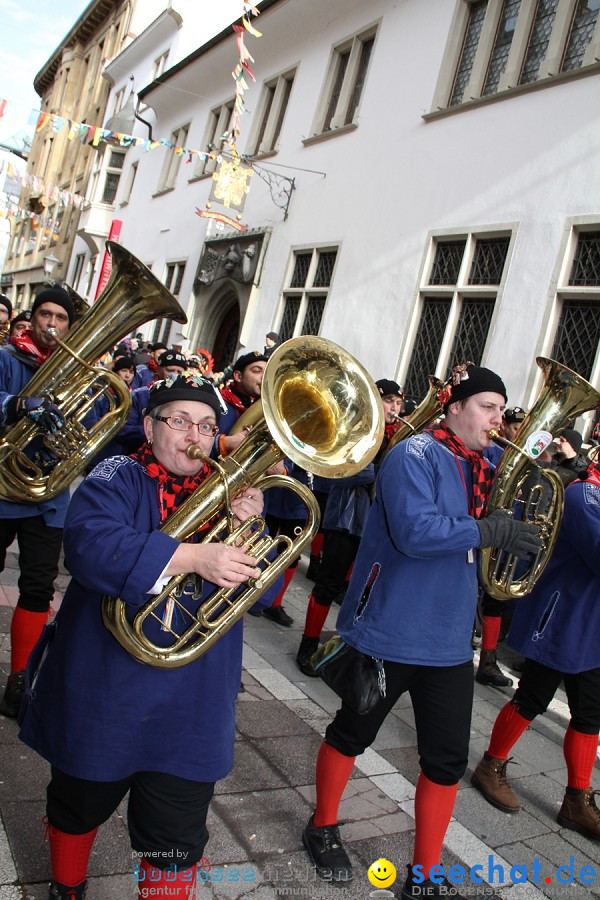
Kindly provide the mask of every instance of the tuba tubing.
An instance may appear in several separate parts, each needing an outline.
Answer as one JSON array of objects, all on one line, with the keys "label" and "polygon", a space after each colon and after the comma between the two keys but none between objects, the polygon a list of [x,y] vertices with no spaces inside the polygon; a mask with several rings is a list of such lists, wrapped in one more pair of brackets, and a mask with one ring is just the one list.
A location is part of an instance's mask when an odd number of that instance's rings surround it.
[{"label": "tuba tubing", "polygon": [[[67,337],[37,371],[21,393],[22,396],[51,396],[66,420],[57,435],[47,435],[33,422],[25,418],[5,430],[0,440],[0,499],[35,503],[52,498],[66,489],[104,445],[121,429],[129,416],[130,392],[117,376],[101,367],[91,365],[124,336],[138,326],[157,317],[167,317],[181,323],[187,322],[185,313],[174,297],[146,267],[121,245],[107,241],[113,265],[107,285],[91,308],[70,330]],[[88,429],[82,422],[102,394],[108,399],[108,413]],[[58,460],[50,470],[42,469],[31,456],[41,446]]]},{"label": "tuba tubing", "polygon": [[[384,431],[382,401],[371,378],[353,357],[337,345],[317,337],[307,336],[285,342],[271,355],[262,380],[262,417],[257,420],[244,442],[230,455],[210,464],[217,470],[192,493],[160,529],[181,542],[203,529],[216,514],[227,511],[226,520],[218,522],[202,540],[221,540],[234,545],[250,527],[244,522],[240,529],[229,528],[229,500],[251,485],[264,490],[277,485],[295,490],[308,509],[308,522],[294,540],[280,536],[274,539],[264,533],[264,520],[259,516],[253,523],[256,527],[248,541],[250,554],[261,562],[275,550],[280,550],[274,561],[269,563],[258,578],[234,596],[220,588],[203,602],[192,616],[178,601],[175,592],[187,575],[171,578],[159,596],[145,603],[129,623],[124,600],[105,596],[102,602],[103,622],[116,639],[138,661],[160,668],[177,668],[200,658],[250,607],[312,540],[319,523],[319,506],[310,489],[287,476],[266,476],[267,470],[286,456],[309,472],[339,479],[361,470],[376,456]],[[166,601],[177,607],[182,616],[189,618],[189,623],[181,637],[168,626],[173,641],[167,648],[154,643],[144,634],[143,627],[148,618],[161,621],[155,610]]]},{"label": "tuba tubing", "polygon": [[443,382],[434,376],[430,375],[428,392],[423,400],[410,416],[406,418],[399,416],[400,426],[391,438],[381,459],[398,443],[428,427],[442,413],[443,407],[438,398],[439,393],[443,386]]},{"label": "tuba tubing", "polygon": [[561,363],[539,356],[536,361],[544,373],[544,384],[534,405],[523,422],[513,442],[507,440],[494,431],[490,433],[492,437],[507,446],[496,469],[493,486],[486,508],[486,515],[500,508],[512,513],[520,507],[520,518],[538,526],[543,545],[539,552],[525,565],[515,557],[497,548],[481,548],[480,553],[480,581],[485,591],[498,600],[518,599],[530,592],[546,567],[556,542],[564,508],[564,488],[560,477],[554,470],[540,466],[532,452],[536,454],[536,445],[542,431],[557,436],[580,414],[595,407],[600,401],[600,393],[582,377]]}]

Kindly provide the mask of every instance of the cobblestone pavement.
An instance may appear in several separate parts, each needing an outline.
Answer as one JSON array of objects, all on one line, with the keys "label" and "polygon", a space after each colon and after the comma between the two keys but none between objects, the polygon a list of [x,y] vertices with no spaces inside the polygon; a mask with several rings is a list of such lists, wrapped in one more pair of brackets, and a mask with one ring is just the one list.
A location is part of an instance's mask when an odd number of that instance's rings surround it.
[{"label": "cobblestone pavement", "polygon": [[[315,757],[325,729],[337,707],[336,698],[319,679],[307,678],[296,668],[295,659],[311,584],[306,579],[304,558],[285,598],[285,608],[296,620],[291,628],[278,627],[266,619],[245,616],[244,693],[239,694],[234,772],[218,785],[209,817],[210,838],[206,851],[212,867],[198,891],[198,897],[268,899],[287,896],[349,900],[374,896],[366,873],[371,863],[380,857],[391,861],[399,872],[390,893],[399,896],[412,845],[414,787],[419,771],[413,715],[408,698],[400,699],[371,749],[358,759],[340,809],[341,832],[355,870],[354,882],[348,887],[334,887],[317,878],[301,845],[301,832],[313,809]],[[455,811],[447,836],[442,859],[443,865],[482,866],[483,883],[476,885],[467,878],[460,893],[516,900],[600,897],[600,845],[557,825],[556,816],[563,796],[565,777],[562,741],[569,714],[561,692],[546,715],[534,723],[517,744],[509,775],[523,806],[518,815],[507,815],[491,807],[470,784],[470,773],[484,751],[496,713],[513,693],[476,685],[469,769],[460,785]],[[46,900],[49,875],[49,853],[42,822],[48,765],[18,741],[16,722],[0,717],[0,900]],[[134,862],[127,836],[123,807],[99,831],[90,862],[88,900],[125,900],[137,896],[133,875]],[[12,549],[0,579],[0,682],[3,688],[8,670],[10,617],[17,595],[16,551]],[[69,578],[63,568],[57,583],[56,606]],[[498,653],[507,672],[513,657],[503,643]],[[327,621],[328,634],[333,631],[338,607],[334,605]],[[598,765],[594,774],[594,787],[600,787]]]}]

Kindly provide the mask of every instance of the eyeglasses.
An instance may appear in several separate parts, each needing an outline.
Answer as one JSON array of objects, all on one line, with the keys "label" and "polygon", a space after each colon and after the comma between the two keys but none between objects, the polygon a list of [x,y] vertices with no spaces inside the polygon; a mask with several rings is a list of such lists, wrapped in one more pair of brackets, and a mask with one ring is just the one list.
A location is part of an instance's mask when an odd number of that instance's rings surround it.
[{"label": "eyeglasses", "polygon": [[155,419],[166,424],[173,430],[184,432],[189,432],[193,426],[197,427],[201,435],[208,436],[214,436],[218,431],[218,426],[207,422],[196,423],[186,418],[179,416],[173,416],[165,417],[157,415]]}]

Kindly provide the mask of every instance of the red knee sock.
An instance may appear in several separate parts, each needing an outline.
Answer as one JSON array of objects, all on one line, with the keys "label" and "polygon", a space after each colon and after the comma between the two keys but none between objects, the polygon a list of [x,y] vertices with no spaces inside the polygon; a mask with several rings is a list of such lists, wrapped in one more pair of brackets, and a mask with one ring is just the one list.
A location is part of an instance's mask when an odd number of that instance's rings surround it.
[{"label": "red knee sock", "polygon": [[429,879],[429,872],[432,866],[439,865],[443,842],[453,810],[458,789],[458,784],[450,785],[442,785],[432,782],[421,772],[417,784],[415,798],[415,843],[413,859],[413,866],[422,865],[425,879]]},{"label": "red knee sock", "polygon": [[595,763],[598,744],[598,734],[588,734],[577,731],[569,725],[565,734],[563,749],[568,771],[568,786],[575,789],[584,790],[590,787],[592,771]]},{"label": "red knee sock", "polygon": [[530,721],[522,717],[513,703],[509,702],[500,710],[493,728],[488,751],[489,755],[498,759],[506,759],[512,748],[529,725]]},{"label": "red knee sock", "polygon": [[140,864],[138,876],[138,897],[163,897],[176,898],[176,900],[185,900],[194,896],[197,869],[196,864],[190,868],[180,869],[172,871],[157,869],[143,857]]},{"label": "red knee sock", "polygon": [[292,568],[287,568],[284,573],[284,577],[283,586],[279,593],[273,602],[271,607],[276,607],[281,606],[283,597],[289,585],[297,570],[297,566]]},{"label": "red knee sock", "polygon": [[17,606],[14,611],[11,624],[11,672],[19,672],[25,669],[28,658],[40,635],[48,619],[48,611],[42,613],[29,611]]},{"label": "red knee sock", "polygon": [[313,539],[310,548],[310,556],[318,556],[322,553],[324,541],[324,532],[318,532]]},{"label": "red knee sock", "polygon": [[86,878],[88,862],[93,843],[97,832],[97,828],[83,834],[67,834],[48,824],[48,834],[50,846],[52,876],[54,880],[70,887],[75,887],[81,884]]},{"label": "red knee sock", "polygon": [[319,638],[331,606],[324,606],[316,601],[313,595],[310,595],[306,616],[304,632],[304,637]]},{"label": "red knee sock", "polygon": [[339,803],[350,776],[356,758],[345,756],[323,741],[319,751],[316,767],[316,778],[317,804],[313,819],[313,824],[318,827],[328,825],[337,824]]},{"label": "red knee sock", "polygon": [[482,640],[481,649],[488,651],[495,650],[497,646],[502,620],[502,616],[484,616],[482,620]]}]

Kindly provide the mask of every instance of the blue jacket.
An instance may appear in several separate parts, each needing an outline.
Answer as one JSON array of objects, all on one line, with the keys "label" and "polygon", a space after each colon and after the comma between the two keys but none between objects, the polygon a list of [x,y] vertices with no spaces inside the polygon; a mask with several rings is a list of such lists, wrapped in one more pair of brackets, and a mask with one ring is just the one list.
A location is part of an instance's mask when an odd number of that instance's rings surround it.
[{"label": "blue jacket", "polygon": [[472,659],[471,634],[475,614],[478,586],[475,548],[479,546],[480,536],[475,520],[471,516],[465,486],[471,484],[471,466],[426,432],[399,443],[387,455],[381,465],[376,483],[376,495],[358,551],[350,584],[338,618],[337,631],[352,646],[375,657],[398,662],[435,666],[457,665]]},{"label": "blue jacket", "polygon": [[[15,352],[13,346],[9,346],[0,348],[0,427],[6,425],[6,405],[12,396],[16,395],[23,391],[39,367],[33,359],[29,360],[24,353],[19,351]],[[0,500],[0,519],[25,518],[42,515],[46,526],[62,528],[64,522],[69,499],[68,489],[53,499],[37,503],[21,503],[4,500]]]},{"label": "blue jacket", "polygon": [[[234,709],[241,678],[242,622],[238,621],[204,656],[181,668],[163,670],[139,662],[123,649],[101,622],[101,597],[106,593],[125,600],[129,619],[148,599],[147,593],[164,569],[179,543],[159,530],[158,487],[141,465],[127,457],[116,457],[99,464],[74,494],[64,532],[65,558],[72,578],[54,623],[49,626],[30,658],[29,684],[20,738],[61,770],[76,777],[93,780],[117,780],[141,770],[161,771],[196,781],[213,781],[224,777],[232,767],[234,735]],[[157,624],[150,638],[162,642]],[[213,592],[215,586],[205,583],[203,595]],[[275,594],[261,598],[268,606]]]},{"label": "blue jacket", "polygon": [[509,645],[525,656],[564,673],[577,673],[600,667],[600,487],[591,483],[575,481],[566,488],[564,514],[556,544],[550,561],[532,592],[517,602],[508,638]]},{"label": "blue jacket", "polygon": [[341,531],[357,537],[361,537],[368,517],[371,505],[371,489],[375,478],[374,469],[374,464],[370,463],[364,469],[350,477],[334,481],[330,488],[321,527],[324,530]]}]

